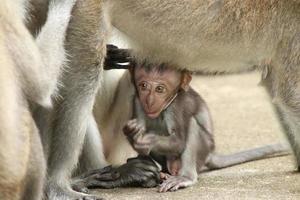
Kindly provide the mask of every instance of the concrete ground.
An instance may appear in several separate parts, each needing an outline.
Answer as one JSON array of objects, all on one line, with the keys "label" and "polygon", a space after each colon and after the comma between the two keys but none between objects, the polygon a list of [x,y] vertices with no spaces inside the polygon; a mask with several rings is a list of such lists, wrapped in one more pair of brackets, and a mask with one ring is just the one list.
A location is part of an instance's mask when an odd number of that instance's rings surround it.
[{"label": "concrete ground", "polygon": [[[216,76],[204,76],[194,77],[192,85],[202,96],[207,102],[210,108],[213,118],[215,127],[216,152],[229,153],[278,142],[282,141],[285,142],[285,138],[281,131],[268,97],[264,89],[258,85],[260,78],[259,73],[252,73],[248,74]],[[138,188],[126,188],[107,190],[104,189],[95,191],[98,194],[108,200],[137,200],[168,199],[172,200],[181,199],[199,199],[203,200],[208,199],[240,199],[264,199],[279,200],[300,199],[300,174],[295,173],[295,165],[293,155],[267,159],[248,163],[220,170],[202,173],[197,184],[191,187],[176,192],[162,193],[157,193],[155,188],[150,189]]]}]

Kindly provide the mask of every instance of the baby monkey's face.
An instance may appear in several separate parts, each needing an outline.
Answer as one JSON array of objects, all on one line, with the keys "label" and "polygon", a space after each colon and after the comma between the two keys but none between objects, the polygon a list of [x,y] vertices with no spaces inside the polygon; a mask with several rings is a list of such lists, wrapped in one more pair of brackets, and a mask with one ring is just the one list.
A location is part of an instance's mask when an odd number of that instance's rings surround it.
[{"label": "baby monkey's face", "polygon": [[144,111],[147,116],[152,119],[157,118],[177,92],[181,84],[181,72],[175,70],[169,69],[162,71],[158,71],[154,69],[150,71],[146,71],[144,68],[138,67],[134,72],[134,80],[137,88],[138,96]]}]

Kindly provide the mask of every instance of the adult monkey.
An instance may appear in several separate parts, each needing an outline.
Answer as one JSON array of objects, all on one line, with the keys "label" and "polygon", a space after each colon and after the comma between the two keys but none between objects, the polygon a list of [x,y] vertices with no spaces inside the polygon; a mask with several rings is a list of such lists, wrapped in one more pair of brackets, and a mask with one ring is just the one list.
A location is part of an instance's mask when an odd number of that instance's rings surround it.
[{"label": "adult monkey", "polygon": [[[92,109],[95,96],[101,81],[102,73],[102,65],[106,50],[105,42],[109,24],[108,26],[104,11],[105,6],[103,0],[78,0],[75,5],[72,11],[72,17],[67,32],[65,47],[69,57],[68,68],[64,73],[61,80],[63,87],[59,88],[59,98],[56,99],[53,109],[50,114],[54,117],[50,120],[50,131],[45,134],[44,143],[47,147],[48,157],[48,179],[46,187],[46,194],[48,199],[99,199],[99,197],[76,192],[71,188],[71,179],[77,167],[79,172],[102,167],[106,164],[105,160],[101,157],[102,149],[98,131],[92,115]],[[81,154],[83,159],[78,160]]]},{"label": "adult monkey", "polygon": [[[47,182],[46,193],[48,199],[100,199],[98,197],[81,193],[86,191],[81,188],[75,188],[78,192],[73,190],[75,183],[82,181],[83,177],[79,176],[73,179],[74,171],[76,168],[76,174],[83,172],[92,173],[99,172],[94,170],[100,168],[106,165],[102,150],[101,141],[97,127],[92,114],[92,107],[94,103],[94,98],[98,89],[102,76],[102,63],[106,54],[105,37],[108,28],[107,21],[105,14],[100,12],[105,5],[101,0],[78,0],[72,12],[72,18],[67,33],[66,50],[70,56],[67,71],[63,74],[61,82],[63,86],[59,90],[59,98],[55,102],[54,108],[49,114],[46,110],[46,115],[52,115],[53,119],[47,119],[50,124],[42,120],[40,127],[46,126],[46,130],[44,130],[44,145],[48,158],[48,173],[49,177]],[[134,166],[139,165],[142,161],[138,160],[137,163],[133,162]],[[148,180],[148,175],[140,174]],[[102,91],[100,87],[100,95],[104,96]],[[101,103],[103,109],[104,104]],[[150,171],[157,171],[151,169]],[[86,171],[91,170],[91,172]]]},{"label": "adult monkey", "polygon": [[[65,37],[65,32],[69,22],[71,9],[73,6],[74,1],[53,1],[49,10],[47,22],[34,40],[29,31],[25,26],[27,1],[13,1],[3,0],[0,6],[0,14],[1,18],[0,25],[0,72],[0,88],[2,96],[0,102],[1,117],[0,134],[1,142],[0,155],[1,159],[0,168],[0,199],[29,199],[38,200],[42,198],[46,166],[40,139],[35,123],[31,115],[28,101],[44,106],[50,106],[51,102],[50,97],[54,92],[60,71],[65,60],[64,50],[63,45]],[[51,37],[52,43],[47,42]],[[54,33],[58,33],[56,37],[53,37]]]},{"label": "adult monkey", "polygon": [[[104,43],[108,26],[105,22],[104,15],[101,11],[104,3],[100,0],[79,1],[76,5],[72,13],[72,20],[69,25],[66,42],[64,42],[65,37],[65,33],[60,30],[66,30],[69,20],[66,21],[58,16],[70,17],[70,11],[75,1],[49,1],[51,6],[56,6],[56,2],[61,9],[53,10],[49,9],[49,13],[53,15],[58,14],[49,23],[43,26],[47,10],[48,0],[30,0],[28,1],[19,1],[20,5],[14,9],[15,13],[20,13],[28,6],[31,13],[27,14],[37,17],[26,21],[27,31],[22,26],[22,31],[29,36],[29,31],[40,41],[40,36],[39,29],[42,25],[42,31],[48,29],[56,32],[46,35],[51,38],[44,38],[49,41],[42,40],[45,47],[42,52],[48,54],[49,60],[45,59],[48,68],[44,69],[38,73],[34,73],[30,70],[24,70],[26,81],[33,81],[24,88],[26,92],[30,93],[30,99],[33,104],[33,115],[40,130],[46,158],[48,162],[48,173],[49,177],[46,186],[46,195],[48,199],[98,199],[98,197],[84,195],[80,193],[73,191],[70,186],[72,170],[78,165],[78,172],[98,168],[106,164],[104,158],[100,156],[102,151],[100,138],[95,123],[91,114],[91,109],[96,91],[100,82],[102,61],[105,54],[105,45]],[[50,105],[50,96],[56,88],[56,85],[59,73],[56,73],[62,66],[64,59],[64,45],[68,53],[68,67],[65,68],[61,82],[63,86],[59,88],[58,97],[63,97],[55,99],[54,109],[46,109],[43,107],[37,107],[34,103]],[[29,55],[27,60],[15,59],[22,64],[30,64],[29,60],[35,58],[35,48],[30,48],[23,54],[33,53],[33,57]],[[37,81],[45,81],[49,79],[51,80],[51,93],[46,87],[39,91],[34,88],[39,86],[44,87],[44,83],[37,83]],[[48,94],[45,99],[48,101],[40,102],[39,95],[44,93]],[[82,98],[87,100],[77,101],[81,96],[78,91],[85,93]],[[83,155],[79,166],[78,164],[78,158],[80,153]],[[70,139],[70,143],[65,144],[65,137]],[[10,4],[6,1],[4,5],[15,6],[14,3]],[[88,121],[87,133],[85,137],[86,122]],[[62,38],[59,44],[55,42],[58,38]],[[39,189],[32,188],[32,190],[41,193]],[[73,82],[80,77],[80,83]],[[56,20],[61,23],[53,24]],[[0,13],[4,15],[5,9]],[[69,5],[67,10],[65,5]],[[76,150],[71,152],[70,149]],[[34,199],[26,195],[30,199]],[[11,166],[4,166],[8,168]],[[81,115],[82,117],[76,118]]]},{"label": "adult monkey", "polygon": [[[88,69],[79,64],[83,64],[99,67],[101,66],[101,59],[97,59],[105,50],[98,40],[98,36],[103,34],[99,28],[101,24],[96,16],[102,16],[97,5],[102,6],[98,1],[81,1],[73,13],[75,22],[70,24],[68,42],[65,44],[65,31],[69,24],[70,14],[75,1],[71,0],[60,1],[56,0],[51,1],[47,21],[40,32],[36,34],[36,40],[31,36],[23,21],[26,15],[26,7],[30,2],[34,7],[36,2],[48,3],[48,1],[5,1],[0,4],[1,18],[1,65],[8,65],[1,70],[1,91],[5,95],[1,100],[1,109],[7,116],[1,119],[1,138],[4,143],[1,149],[2,163],[1,161],[0,198],[11,199],[41,199],[45,172],[45,167],[41,148],[35,124],[32,120],[27,103],[28,99],[33,104],[39,104],[45,107],[51,105],[51,96],[56,89],[57,82],[61,69],[65,61],[64,45],[68,48],[71,56],[78,55],[82,51],[89,55],[84,57],[81,63],[75,59],[70,59],[72,64],[87,72],[80,75],[76,67],[72,68],[78,73],[71,73],[68,80],[76,74],[78,77],[83,76],[88,79],[85,83],[91,86]],[[63,171],[61,178],[55,173],[57,169],[52,164],[59,161],[52,158],[52,151],[46,151],[46,156],[49,160],[50,167],[48,171],[50,176],[47,186],[47,194],[49,199],[97,199],[97,197],[90,197],[74,192],[70,188],[68,176],[71,170]],[[29,30],[35,33],[43,23],[42,19],[39,23],[28,21],[28,27],[33,27]],[[54,134],[49,137],[43,133],[41,133],[45,146],[51,146],[51,138]],[[44,129],[54,130],[60,125],[55,120],[60,120],[56,117],[52,125]],[[91,145],[95,153],[99,153],[94,147],[99,144],[89,145],[84,150],[88,152]],[[92,67],[91,73],[96,77],[94,82],[100,74]],[[17,156],[13,156],[15,148],[20,149]],[[86,142],[99,142],[87,137]],[[57,106],[53,109],[59,109],[54,115],[63,112]],[[63,182],[54,182],[55,175]],[[15,127],[18,120],[21,127],[15,130]],[[63,97],[67,96],[62,88],[60,91]],[[99,161],[96,156],[92,158],[93,163]],[[94,44],[92,45],[83,40],[79,40],[83,38]],[[84,32],[84,38],[80,33],[80,27]],[[91,19],[95,19],[93,25],[89,23]],[[63,146],[62,141],[56,143]],[[100,161],[96,167],[102,166]],[[73,87],[69,87],[73,93],[74,84]],[[69,155],[63,154],[63,159]],[[94,84],[93,91],[98,84]],[[78,28],[80,23],[85,24]],[[44,4],[40,8],[45,9]],[[102,33],[96,34],[97,30]],[[96,166],[89,163],[89,166]],[[100,47],[103,51],[98,51]],[[68,106],[64,107],[68,111]],[[24,137],[24,142],[20,141]]]},{"label": "adult monkey", "polygon": [[180,1],[172,0],[165,1],[153,0],[136,1],[132,0],[111,0],[110,15],[113,25],[128,36],[135,50],[139,53],[139,57],[147,57],[153,61],[174,63],[178,66],[182,66],[191,70],[200,70],[208,72],[232,72],[250,70],[254,65],[258,65],[267,60],[271,60],[271,65],[263,68],[263,82],[269,92],[278,112],[285,132],[293,149],[296,158],[298,170],[300,170],[300,106],[299,102],[300,88],[300,12],[300,0],[281,0],[277,1],[261,0],[203,0],[199,1],[191,0]]}]

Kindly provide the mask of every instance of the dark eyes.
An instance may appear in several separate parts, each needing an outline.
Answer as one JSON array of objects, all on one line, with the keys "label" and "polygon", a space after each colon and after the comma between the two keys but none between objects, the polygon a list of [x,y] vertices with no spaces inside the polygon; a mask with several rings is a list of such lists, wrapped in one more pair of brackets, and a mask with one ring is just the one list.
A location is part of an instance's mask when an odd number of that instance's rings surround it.
[{"label": "dark eyes", "polygon": [[141,91],[152,90],[152,87],[155,87],[155,92],[158,93],[165,93],[166,91],[166,87],[162,86],[164,85],[159,85],[155,86],[150,84],[146,82],[143,82],[138,84],[138,89]]},{"label": "dark eyes", "polygon": [[140,90],[145,91],[143,90],[147,90],[148,86],[149,87],[147,83],[145,82],[140,83],[138,86],[140,89]]},{"label": "dark eyes", "polygon": [[166,91],[165,87],[161,86],[157,86],[155,89],[156,92],[159,93],[164,93]]}]

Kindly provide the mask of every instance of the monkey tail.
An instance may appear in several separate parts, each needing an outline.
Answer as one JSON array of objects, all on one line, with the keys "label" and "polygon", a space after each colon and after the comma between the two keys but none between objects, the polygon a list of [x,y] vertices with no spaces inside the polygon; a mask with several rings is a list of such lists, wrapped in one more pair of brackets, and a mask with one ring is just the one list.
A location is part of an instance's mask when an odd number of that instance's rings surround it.
[{"label": "monkey tail", "polygon": [[224,168],[243,163],[256,160],[268,158],[272,157],[281,156],[287,155],[291,153],[291,150],[289,146],[284,144],[279,143],[277,144],[273,144],[251,149],[228,155],[225,155],[211,154],[207,162],[206,163],[206,167],[211,170]]}]

